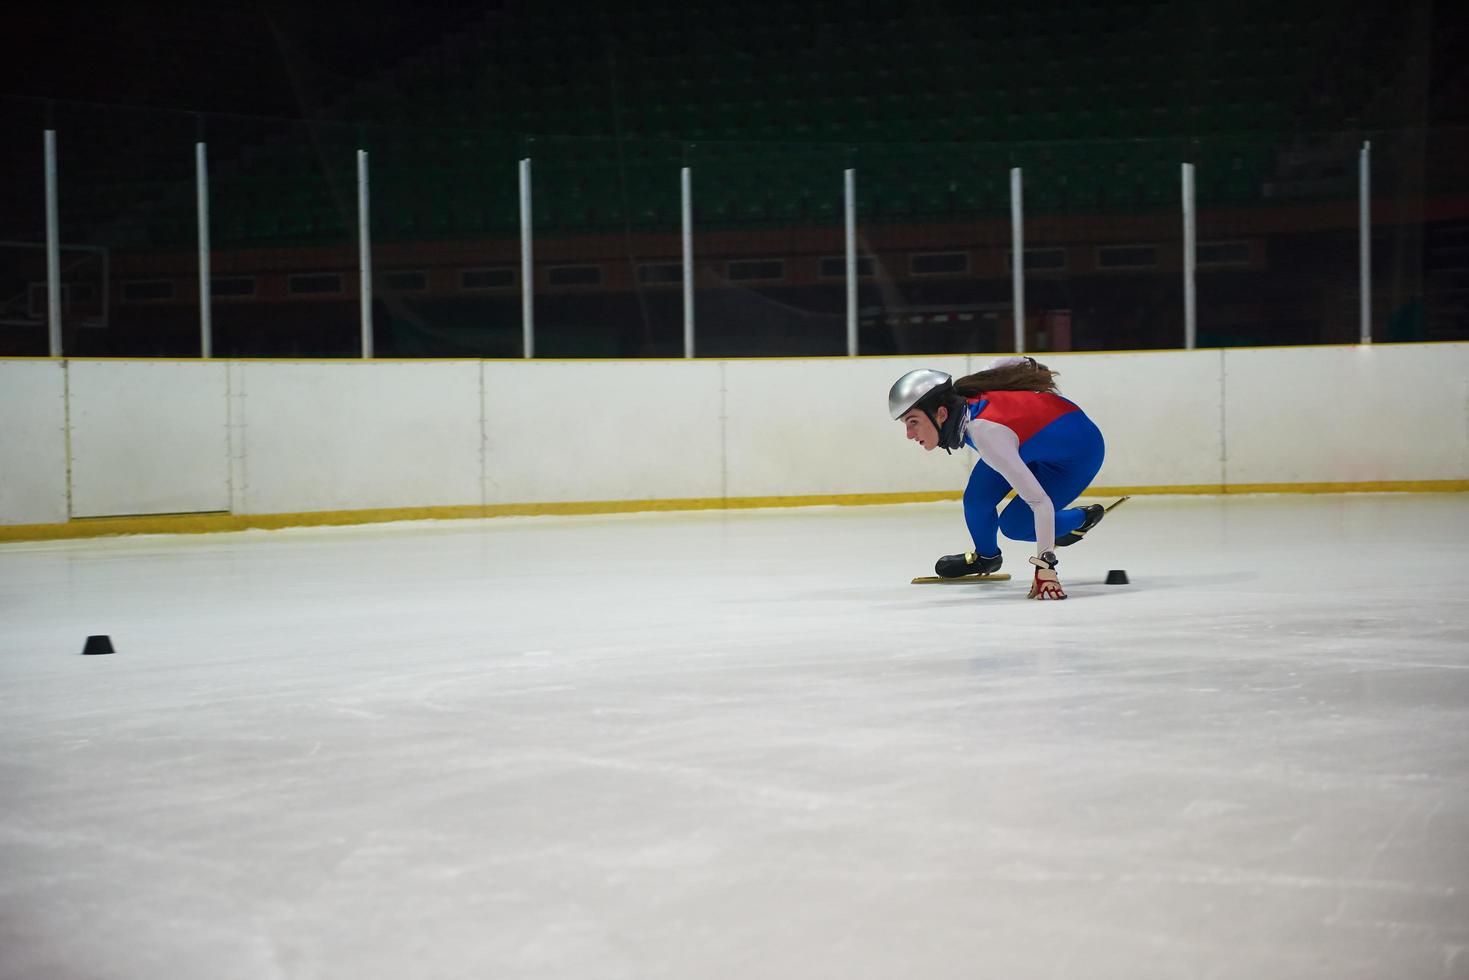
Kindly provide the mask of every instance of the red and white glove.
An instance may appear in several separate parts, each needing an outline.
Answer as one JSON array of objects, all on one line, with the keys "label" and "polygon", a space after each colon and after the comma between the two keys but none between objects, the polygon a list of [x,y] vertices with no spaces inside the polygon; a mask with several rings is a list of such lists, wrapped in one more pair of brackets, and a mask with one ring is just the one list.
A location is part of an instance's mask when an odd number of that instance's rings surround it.
[{"label": "red and white glove", "polygon": [[1029,599],[1058,600],[1067,598],[1055,570],[1058,560],[1053,552],[1046,552],[1038,557],[1030,557],[1029,562],[1036,566],[1032,585],[1028,595]]}]

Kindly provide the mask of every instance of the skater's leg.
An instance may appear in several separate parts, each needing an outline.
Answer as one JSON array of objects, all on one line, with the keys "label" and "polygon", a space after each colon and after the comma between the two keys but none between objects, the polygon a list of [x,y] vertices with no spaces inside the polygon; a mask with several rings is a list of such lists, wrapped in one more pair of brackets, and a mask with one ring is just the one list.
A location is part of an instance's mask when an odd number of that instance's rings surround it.
[{"label": "skater's leg", "polygon": [[[1063,471],[1059,471],[1053,464],[1033,463],[1029,466],[1055,507],[1055,536],[1059,538],[1075,530],[1087,516],[1081,508],[1063,508],[1061,501],[1072,501],[1090,483],[1090,476],[1079,482]],[[1028,504],[1017,496],[1004,508],[999,517],[1000,529],[1007,538],[1020,541],[1036,541],[1035,515]]]},{"label": "skater's leg", "polygon": [[[1057,420],[1026,443],[1021,454],[1056,509],[1055,534],[1059,538],[1076,530],[1088,516],[1081,507],[1068,507],[1091,483],[1101,466],[1105,449],[1100,432],[1092,422],[1080,413],[1073,413]],[[1024,541],[1035,541],[1034,515],[1029,506],[1017,496],[1005,509],[999,519],[1001,529],[1008,538]]]},{"label": "skater's leg", "polygon": [[981,459],[973,468],[963,497],[965,519],[977,553],[982,556],[993,556],[999,554],[997,538],[999,523],[996,507],[1010,489],[1008,481]]}]

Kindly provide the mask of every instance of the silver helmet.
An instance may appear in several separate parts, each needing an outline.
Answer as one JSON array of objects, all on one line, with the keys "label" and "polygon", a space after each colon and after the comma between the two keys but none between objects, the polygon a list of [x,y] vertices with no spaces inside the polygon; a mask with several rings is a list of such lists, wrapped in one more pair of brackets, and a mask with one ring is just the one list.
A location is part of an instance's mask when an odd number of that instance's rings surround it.
[{"label": "silver helmet", "polygon": [[929,369],[918,369],[905,374],[892,385],[889,394],[889,408],[892,418],[896,420],[915,407],[929,394],[943,388],[952,386],[953,379],[950,375],[940,371]]}]

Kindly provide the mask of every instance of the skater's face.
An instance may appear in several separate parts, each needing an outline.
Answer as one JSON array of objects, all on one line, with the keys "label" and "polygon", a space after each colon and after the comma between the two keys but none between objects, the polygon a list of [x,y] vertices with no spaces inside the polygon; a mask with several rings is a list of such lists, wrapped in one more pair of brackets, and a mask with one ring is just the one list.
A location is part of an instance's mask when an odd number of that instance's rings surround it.
[{"label": "skater's face", "polygon": [[[918,442],[926,451],[930,451],[938,446],[939,433],[934,424],[921,409],[915,408],[902,416],[901,420],[904,425],[906,438]],[[941,425],[948,418],[948,407],[940,406],[935,415]]]}]

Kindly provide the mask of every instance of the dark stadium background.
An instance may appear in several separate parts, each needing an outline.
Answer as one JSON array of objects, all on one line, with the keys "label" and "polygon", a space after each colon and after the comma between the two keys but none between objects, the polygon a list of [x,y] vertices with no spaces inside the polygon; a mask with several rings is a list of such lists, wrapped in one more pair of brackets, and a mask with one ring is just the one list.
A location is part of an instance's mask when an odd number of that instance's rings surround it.
[{"label": "dark stadium background", "polygon": [[662,357],[682,354],[678,170],[693,171],[698,351],[711,357],[845,353],[841,171],[857,170],[862,354],[1008,350],[1011,342],[1009,168],[1025,173],[1028,349],[1164,349],[1183,345],[1179,162],[1198,166],[1198,345],[1346,344],[1357,339],[1357,157],[1364,140],[1373,143],[1373,338],[1378,341],[1469,339],[1469,87],[1462,6],[1445,3],[1209,2],[866,3],[859,0],[587,3],[204,3],[53,3],[14,14],[0,92],[4,116],[0,355],[46,353],[42,131],[57,131],[66,351],[73,355],[192,356],[199,352],[193,143],[209,146],[215,355],[354,356],[358,353],[355,150],[371,158],[375,349],[379,356],[518,357],[521,351],[517,160],[533,161],[537,356]]}]

